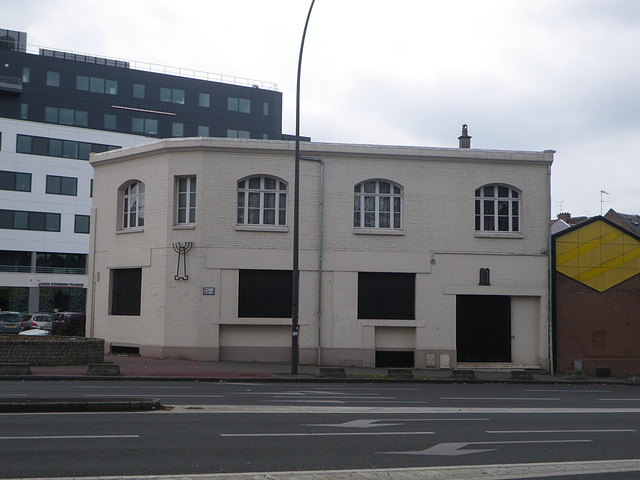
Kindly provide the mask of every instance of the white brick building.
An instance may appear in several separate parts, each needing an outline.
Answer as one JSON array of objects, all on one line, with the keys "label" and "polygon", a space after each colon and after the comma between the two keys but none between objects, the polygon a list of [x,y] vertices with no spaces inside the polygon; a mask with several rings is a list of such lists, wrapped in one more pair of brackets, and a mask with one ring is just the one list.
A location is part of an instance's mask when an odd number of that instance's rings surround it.
[{"label": "white brick building", "polygon": [[[548,265],[551,150],[535,152],[303,143],[300,182],[300,363],[324,365],[405,366],[420,368],[481,368],[548,368]],[[88,334],[105,339],[109,351],[204,360],[287,361],[291,359],[291,288],[294,167],[294,142],[194,138],[168,140],[94,155],[94,196],[90,259],[91,289]],[[192,248],[182,255],[173,248],[189,244]]]}]

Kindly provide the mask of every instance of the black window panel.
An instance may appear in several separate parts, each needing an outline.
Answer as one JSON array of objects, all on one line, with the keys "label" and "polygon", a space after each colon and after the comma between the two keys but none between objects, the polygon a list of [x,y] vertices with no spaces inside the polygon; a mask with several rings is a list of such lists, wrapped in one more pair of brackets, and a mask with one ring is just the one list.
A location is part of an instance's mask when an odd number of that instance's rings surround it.
[{"label": "black window panel", "polygon": [[31,137],[23,135],[17,135],[17,139],[16,150],[17,153],[26,153],[28,154],[32,152],[32,148],[31,143],[32,142]]},{"label": "black window panel", "polygon": [[[31,263],[31,252],[13,251],[0,251],[0,266],[28,267],[30,267]],[[18,271],[24,271],[22,268]]]},{"label": "black window panel", "polygon": [[10,210],[0,210],[0,228],[5,229],[13,229],[13,224],[14,212]]},{"label": "black window panel", "polygon": [[140,316],[141,299],[142,269],[138,268],[132,269],[115,269],[111,270],[111,287],[112,291],[111,300],[111,315],[131,315]]},{"label": "black window panel", "polygon": [[90,233],[90,217],[85,215],[75,215],[75,219],[74,232],[77,233],[81,233],[86,234]]},{"label": "black window panel", "polygon": [[358,319],[415,319],[415,273],[393,273],[359,272],[358,277]]},{"label": "black window panel", "polygon": [[28,230],[46,231],[46,213],[38,212],[30,212],[29,215]]},{"label": "black window panel", "polygon": [[48,155],[49,148],[48,144],[49,142],[47,138],[41,137],[31,137],[31,153],[35,155],[40,155],[44,156]]},{"label": "black window panel", "polygon": [[83,254],[69,254],[45,252],[38,252],[36,255],[36,267],[48,267],[71,268],[86,268],[86,261],[87,255]]},{"label": "black window panel", "polygon": [[0,190],[15,190],[15,173],[6,171],[0,171]]},{"label": "black window panel", "polygon": [[275,318],[289,318],[292,314],[292,272],[284,270],[240,270],[239,275],[238,317]]}]

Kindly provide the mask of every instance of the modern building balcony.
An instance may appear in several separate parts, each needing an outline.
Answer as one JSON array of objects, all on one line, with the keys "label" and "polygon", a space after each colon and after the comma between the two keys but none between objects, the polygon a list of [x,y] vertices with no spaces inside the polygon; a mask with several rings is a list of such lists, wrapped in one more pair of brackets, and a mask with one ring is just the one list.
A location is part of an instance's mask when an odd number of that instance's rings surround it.
[{"label": "modern building balcony", "polygon": [[50,274],[79,275],[87,275],[87,269],[85,268],[57,267],[39,266],[34,267],[36,268],[34,273],[32,267],[28,266],[4,265],[0,265],[0,272],[5,273],[27,273]]},{"label": "modern building balcony", "polygon": [[23,90],[22,87],[22,80],[21,78],[6,76],[0,76],[0,92],[5,92],[15,94],[21,94]]}]

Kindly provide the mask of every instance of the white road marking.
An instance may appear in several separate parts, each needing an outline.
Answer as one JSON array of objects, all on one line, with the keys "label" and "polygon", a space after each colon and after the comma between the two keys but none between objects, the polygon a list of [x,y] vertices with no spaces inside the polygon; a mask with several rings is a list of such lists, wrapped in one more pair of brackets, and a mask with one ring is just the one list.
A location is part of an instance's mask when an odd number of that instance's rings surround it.
[{"label": "white road marking", "polygon": [[269,433],[261,434],[263,433],[243,434],[219,434],[223,437],[296,437],[319,436],[369,436],[392,435],[435,435],[435,432],[325,432],[323,433]]},{"label": "white road marking", "polygon": [[491,434],[511,434],[534,433],[606,433],[629,432],[638,432],[634,429],[575,429],[573,430],[512,430],[486,431],[486,433]]},{"label": "white road marking", "polygon": [[[443,418],[437,419],[417,419],[413,418],[411,419],[362,419],[349,421],[337,424],[307,424],[304,426],[327,427],[361,428],[383,427],[400,425],[409,422],[436,421],[490,421],[490,418],[455,418],[447,419]],[[395,422],[393,423],[377,423],[379,422]]]},{"label": "white road marking", "polygon": [[171,409],[155,411],[151,414],[192,413],[221,413],[278,414],[411,414],[524,414],[528,413],[535,414],[585,414],[640,413],[640,408],[534,408],[518,407],[506,408],[484,407],[390,407],[374,406],[370,407],[362,406],[316,406],[294,405],[175,405]]},{"label": "white road marking", "polygon": [[534,397],[470,397],[441,397],[441,400],[477,400],[506,401],[560,401],[560,398]]},{"label": "white road marking", "polygon": [[307,424],[304,426],[329,427],[352,428],[365,428],[382,427],[402,425],[402,423],[378,423],[383,421],[382,420],[376,419],[361,419],[357,420],[354,420],[338,424]]},{"label": "white road marking", "polygon": [[[181,475],[110,476],[88,477],[57,477],[51,480],[218,480],[389,480],[423,480],[444,479],[469,480],[512,480],[574,475],[592,475],[628,472],[640,472],[640,459],[612,460],[503,464],[447,466],[403,468],[303,471],[228,473],[216,473]],[[23,480],[21,479],[5,479],[9,480]]]},{"label": "white road marking", "polygon": [[530,392],[560,392],[583,393],[610,393],[610,390],[592,390],[570,389],[561,389],[563,390],[555,389],[527,389],[523,391]]},{"label": "white road marking", "polygon": [[91,435],[87,436],[10,436],[0,437],[0,440],[27,440],[50,439],[91,439],[130,438],[140,438],[139,435]]},{"label": "white road marking", "polygon": [[134,388],[139,389],[174,389],[187,390],[193,388],[189,386],[129,386],[131,385],[123,386],[116,386],[84,385],[79,385],[72,387],[78,389],[126,389],[124,388],[130,389]]},{"label": "white road marking", "polygon": [[630,399],[622,398],[601,398],[600,401],[619,401],[624,402],[629,401],[640,402],[640,399],[638,398],[628,398]]},{"label": "white road marking", "polygon": [[315,400],[309,399],[311,400],[269,400],[267,401],[282,403],[294,403],[298,404],[303,403],[311,403],[318,404],[316,403],[327,404],[343,404],[346,402],[339,400]]},{"label": "white road marking", "polygon": [[[184,398],[224,398],[224,395],[210,395],[188,394],[184,395],[180,394],[154,394],[154,397]],[[105,397],[116,398],[129,398],[133,395],[119,395],[115,394],[93,395],[88,394],[84,397],[93,398],[101,398]]]},{"label": "white road marking", "polygon": [[445,443],[438,444],[425,450],[417,451],[385,452],[378,452],[384,454],[419,455],[448,456],[457,456],[498,450],[497,448],[481,449],[462,449],[469,445],[492,445],[515,444],[536,444],[559,443],[592,443],[592,440],[551,440],[529,441],[513,441],[491,442],[467,442]]}]

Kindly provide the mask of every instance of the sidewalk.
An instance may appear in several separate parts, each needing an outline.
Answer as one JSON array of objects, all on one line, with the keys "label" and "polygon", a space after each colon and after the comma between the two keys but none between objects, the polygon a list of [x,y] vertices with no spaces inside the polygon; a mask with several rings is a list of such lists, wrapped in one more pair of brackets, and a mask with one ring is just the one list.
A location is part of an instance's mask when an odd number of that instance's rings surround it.
[{"label": "sidewalk", "polygon": [[[28,369],[26,374],[1,374],[0,380],[41,381],[63,380],[70,381],[179,381],[248,382],[335,383],[408,383],[466,383],[503,384],[508,383],[531,384],[610,385],[614,384],[640,386],[640,379],[636,376],[625,379],[609,377],[555,376],[538,373],[498,372],[453,370],[400,369],[343,367],[336,368],[299,365],[297,374],[291,374],[291,365],[287,363],[211,362],[172,359],[162,359],[120,355],[109,355],[104,358],[105,363],[97,366],[100,370],[106,365],[120,371],[118,375],[88,375],[88,365],[51,367],[5,364],[7,366]],[[0,413],[141,411],[156,410],[163,408],[159,400],[151,398],[11,398],[0,398]]]},{"label": "sidewalk", "polygon": [[338,372],[344,370],[344,376],[332,374],[325,369],[310,365],[299,365],[297,374],[291,374],[291,364],[285,363],[215,362],[152,358],[122,355],[106,355],[105,363],[118,365],[121,376],[111,377],[98,377],[87,375],[87,365],[53,367],[31,366],[31,375],[21,375],[20,379],[46,380],[65,379],[101,379],[180,380],[239,381],[243,379],[251,379],[255,381],[277,381],[300,382],[321,381],[386,382],[390,381],[488,383],[597,383],[608,384],[615,383],[640,385],[640,382],[614,377],[600,377],[578,378],[561,375],[554,376],[535,372],[530,378],[515,378],[510,371],[497,372],[475,371],[471,377],[456,375],[451,370],[421,369],[411,369],[412,378],[397,378],[389,368],[338,367]]}]

